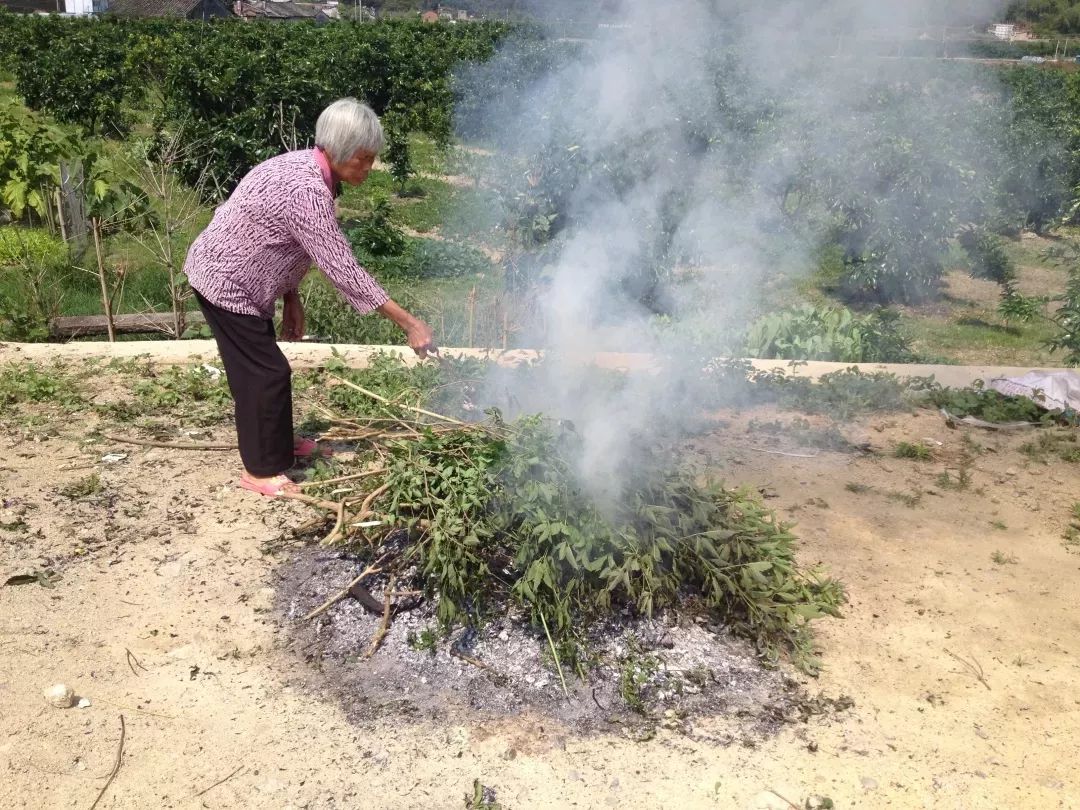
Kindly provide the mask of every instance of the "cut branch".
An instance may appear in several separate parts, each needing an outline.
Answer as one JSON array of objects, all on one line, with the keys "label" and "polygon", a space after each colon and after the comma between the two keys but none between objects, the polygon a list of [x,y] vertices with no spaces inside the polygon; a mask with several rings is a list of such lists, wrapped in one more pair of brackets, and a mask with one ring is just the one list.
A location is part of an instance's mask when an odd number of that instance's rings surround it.
[{"label": "cut branch", "polygon": [[349,596],[349,592],[352,587],[358,584],[367,577],[381,572],[381,565],[390,554],[385,554],[373,564],[369,566],[346,586],[321,605],[310,612],[303,619],[303,621],[308,621],[319,615],[327,610],[339,601]]},{"label": "cut branch", "polygon": [[330,378],[341,384],[343,384],[388,407],[400,407],[418,414],[453,424],[465,427],[470,427],[469,423],[417,407],[404,404],[396,404],[378,394],[345,379],[332,375]]},{"label": "cut branch", "polygon": [[384,596],[383,614],[382,621],[378,630],[373,638],[369,647],[364,658],[371,658],[387,634],[390,622],[391,614],[391,599],[394,586],[396,583],[396,576],[391,575],[387,584]]},{"label": "cut branch", "polygon": [[297,485],[302,489],[341,483],[385,473],[386,468],[377,468],[379,469],[370,470],[359,473],[323,480],[303,482]]}]

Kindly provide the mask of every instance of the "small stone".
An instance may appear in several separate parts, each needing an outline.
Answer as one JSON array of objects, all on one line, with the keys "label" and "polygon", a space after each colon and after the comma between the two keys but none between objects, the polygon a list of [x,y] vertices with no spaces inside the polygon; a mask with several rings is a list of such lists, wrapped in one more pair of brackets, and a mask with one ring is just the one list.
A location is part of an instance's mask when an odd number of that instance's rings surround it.
[{"label": "small stone", "polygon": [[862,777],[860,780],[863,788],[867,790],[875,790],[878,786],[878,782],[874,778],[868,777]]},{"label": "small stone", "polygon": [[80,697],[76,705],[78,708],[83,709],[91,707],[92,704],[89,698],[84,697]]},{"label": "small stone", "polygon": [[508,632],[504,629],[497,635],[500,640],[505,642],[509,640],[509,636]]},{"label": "small stone", "polygon": [[674,709],[669,709],[664,712],[664,717],[670,719],[676,717],[676,713]]},{"label": "small stone", "polygon": [[43,690],[43,694],[47,702],[51,705],[58,708],[71,708],[75,703],[75,694],[73,689],[66,685],[61,683],[57,683]]}]

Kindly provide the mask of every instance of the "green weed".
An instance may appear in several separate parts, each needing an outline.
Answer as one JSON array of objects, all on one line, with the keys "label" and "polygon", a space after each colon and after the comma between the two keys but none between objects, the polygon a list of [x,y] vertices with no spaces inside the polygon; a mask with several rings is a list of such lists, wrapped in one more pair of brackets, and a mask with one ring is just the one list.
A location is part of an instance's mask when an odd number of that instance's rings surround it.
[{"label": "green weed", "polygon": [[1002,521],[998,520],[990,521],[990,526],[995,529],[1000,530],[1007,530],[1007,525]]},{"label": "green weed", "polygon": [[620,696],[628,708],[637,713],[644,715],[647,711],[643,690],[649,683],[659,668],[659,661],[655,656],[643,653],[637,646],[631,643],[629,649],[620,666],[618,688]]},{"label": "green weed", "polygon": [[989,422],[1001,422],[1024,421],[1050,424],[1060,420],[1068,420],[1065,416],[1056,412],[1047,413],[1029,398],[1005,396],[996,391],[984,388],[981,380],[977,381],[975,385],[966,389],[943,388],[930,389],[927,394],[928,401],[934,406],[948,411],[950,415],[959,418],[969,416]]},{"label": "green weed", "polygon": [[438,636],[436,632],[429,628],[425,628],[418,635],[414,630],[407,633],[406,640],[409,647],[417,651],[425,651],[434,656],[436,652]]},{"label": "green weed", "polygon": [[1080,463],[1080,442],[1074,432],[1063,430],[1048,430],[1039,433],[1035,439],[1022,445],[1019,449],[1033,461],[1048,464],[1051,458],[1056,458],[1069,463]]},{"label": "green weed", "polygon": [[920,461],[929,461],[933,459],[933,452],[931,448],[923,443],[913,443],[902,441],[896,444],[893,455],[898,458],[914,459]]},{"label": "green weed", "polygon": [[72,500],[77,500],[95,495],[101,493],[104,489],[103,484],[98,474],[94,473],[63,487],[58,490],[59,494]]},{"label": "green weed", "polygon": [[465,804],[466,810],[506,810],[505,806],[497,801],[494,791],[490,788],[483,785],[479,779],[474,779],[472,793],[465,796]]},{"label": "green weed", "polygon": [[1008,555],[1000,551],[995,551],[991,556],[992,562],[997,565],[1001,565],[1014,564],[1018,563],[1018,559],[1012,555]]},{"label": "green weed", "polygon": [[968,490],[972,480],[969,466],[961,466],[954,478],[948,470],[939,474],[936,479],[937,484],[942,490],[959,491]]},{"label": "green weed", "polygon": [[908,507],[913,508],[920,504],[924,495],[920,492],[914,493],[907,493],[896,491],[887,493],[887,497],[892,500],[899,502]]},{"label": "green weed", "polygon": [[28,363],[20,364],[11,363],[0,368],[0,414],[14,405],[28,402],[41,403],[47,402],[54,403],[64,408],[74,408],[83,403],[82,396],[73,378],[65,371],[57,366],[43,367]]},{"label": "green weed", "polygon": [[868,485],[857,482],[849,482],[845,485],[845,489],[850,492],[857,494],[865,494],[872,491],[872,487]]}]

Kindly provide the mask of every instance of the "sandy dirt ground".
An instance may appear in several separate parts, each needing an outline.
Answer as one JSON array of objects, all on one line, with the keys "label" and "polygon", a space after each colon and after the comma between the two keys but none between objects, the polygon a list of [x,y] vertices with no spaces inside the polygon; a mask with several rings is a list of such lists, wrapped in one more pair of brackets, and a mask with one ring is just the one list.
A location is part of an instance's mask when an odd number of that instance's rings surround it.
[{"label": "sandy dirt ground", "polygon": [[[693,442],[694,457],[727,482],[763,487],[782,516],[797,522],[803,562],[819,562],[846,583],[851,601],[844,619],[818,623],[825,670],[817,681],[801,677],[808,690],[854,698],[853,710],[817,718],[755,743],[717,744],[708,732],[731,718],[697,719],[690,735],[662,730],[640,743],[617,732],[579,735],[544,716],[379,717],[350,721],[336,699],[298,687],[309,665],[286,649],[287,632],[274,610],[276,586],[291,554],[282,533],[312,516],[300,505],[265,501],[232,488],[239,462],[229,453],[196,453],[85,442],[88,424],[79,418],[53,422],[51,429],[11,427],[0,438],[0,487],[4,501],[0,548],[0,582],[23,571],[50,568],[63,576],[51,589],[34,584],[0,587],[0,808],[90,808],[114,766],[124,717],[123,761],[98,808],[461,808],[475,778],[494,789],[506,808],[785,808],[825,795],[842,808],[1067,808],[1080,806],[1076,753],[1080,748],[1080,559],[1062,540],[1072,503],[1080,496],[1080,465],[1035,463],[1018,451],[1026,436],[979,433],[970,486],[961,492],[941,488],[936,476],[959,463],[962,437],[932,413],[864,417],[848,428],[849,439],[872,444],[878,455],[821,451],[747,432],[747,421],[790,417],[763,409],[727,417],[726,425]],[[90,700],[89,708],[56,709],[44,703],[41,689],[59,680]],[[931,462],[890,457],[895,440],[942,442]],[[58,491],[96,471],[105,490],[76,502]],[[100,460],[111,449],[128,454],[118,462]]]}]

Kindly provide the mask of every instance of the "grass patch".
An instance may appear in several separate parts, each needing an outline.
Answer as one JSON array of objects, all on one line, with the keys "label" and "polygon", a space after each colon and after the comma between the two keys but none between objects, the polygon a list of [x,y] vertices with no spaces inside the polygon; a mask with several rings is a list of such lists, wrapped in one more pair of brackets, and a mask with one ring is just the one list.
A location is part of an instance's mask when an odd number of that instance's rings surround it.
[{"label": "grass patch", "polygon": [[857,494],[866,494],[874,490],[871,486],[857,482],[849,482],[845,485],[845,489],[850,492]]},{"label": "grass patch", "polygon": [[1054,364],[1054,355],[1042,345],[1055,334],[1055,326],[1041,320],[1028,324],[1001,324],[993,320],[994,316],[982,312],[948,318],[921,316],[916,312],[905,319],[905,325],[915,351],[920,355],[933,354],[950,363],[1025,366]]},{"label": "grass patch", "polygon": [[901,441],[895,445],[893,453],[894,457],[922,461],[930,461],[934,458],[932,448],[921,442],[912,443],[905,441]]},{"label": "grass patch", "polygon": [[924,494],[920,492],[912,493],[908,493],[897,491],[892,491],[885,494],[890,499],[900,503],[909,508],[913,508],[917,506],[921,503]]},{"label": "grass patch", "polygon": [[15,405],[27,403],[53,403],[65,408],[74,408],[83,403],[82,395],[73,378],[58,366],[42,367],[27,363],[19,364],[11,363],[0,368],[0,414]]},{"label": "grass patch", "polygon": [[103,491],[104,487],[98,474],[94,473],[76,481],[59,489],[58,492],[61,496],[74,500],[78,500],[99,494]]},{"label": "grass patch", "polygon": [[1031,461],[1047,464],[1054,458],[1069,463],[1080,463],[1080,442],[1074,432],[1070,431],[1053,429],[1040,432],[1035,439],[1021,445],[1020,449]]},{"label": "grass patch", "polygon": [[1014,556],[1006,554],[996,549],[991,555],[991,559],[994,564],[999,566],[1011,564],[1017,564],[1019,559]]}]

